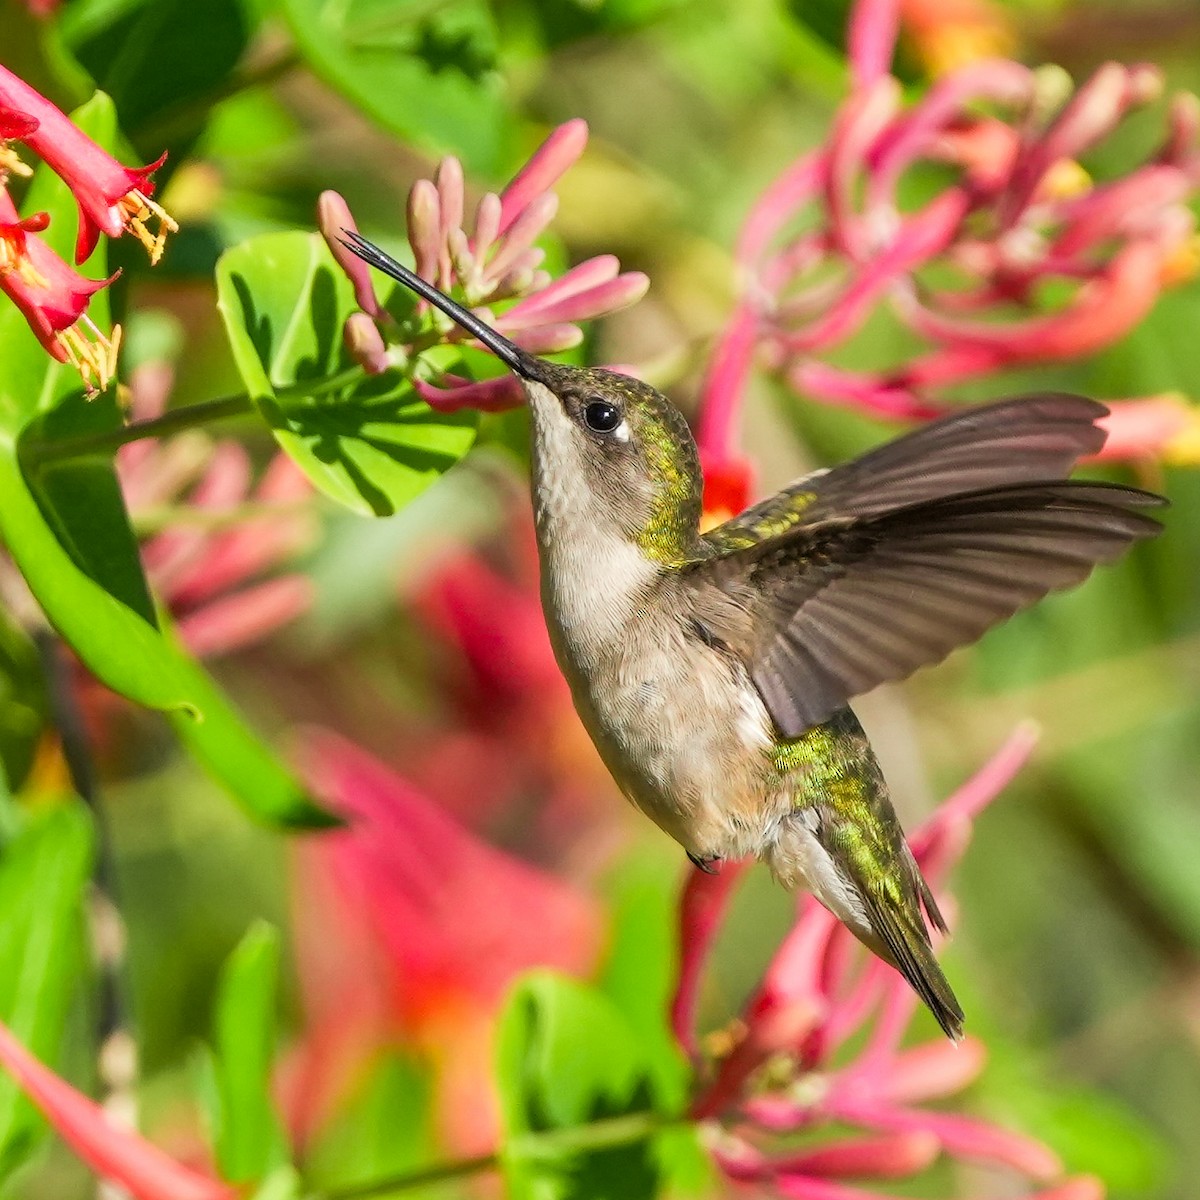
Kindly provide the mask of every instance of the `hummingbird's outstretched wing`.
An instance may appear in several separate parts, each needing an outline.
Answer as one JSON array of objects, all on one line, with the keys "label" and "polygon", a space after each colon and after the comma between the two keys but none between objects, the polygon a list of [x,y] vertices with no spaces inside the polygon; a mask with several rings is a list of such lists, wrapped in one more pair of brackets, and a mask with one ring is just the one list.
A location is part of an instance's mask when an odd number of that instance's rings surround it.
[{"label": "hummingbird's outstretched wing", "polygon": [[[1134,488],[1057,479],[1079,455],[1102,444],[1103,433],[1092,424],[1101,407],[1064,396],[1037,402],[1075,408],[1076,417],[1018,426],[1019,410],[1009,413],[1013,443],[992,419],[1003,405],[984,410],[982,467],[972,468],[971,441],[960,417],[926,428],[848,465],[811,479],[812,498],[802,515],[777,533],[716,540],[718,554],[687,569],[708,632],[742,657],[780,732],[790,738],[827,719],[853,697],[935,662],[1052,590],[1082,581],[1096,565],[1116,559],[1131,543],[1157,534],[1162,527],[1139,510],[1162,504],[1161,498]],[[874,488],[868,461],[876,454],[884,469],[883,488]],[[964,479],[974,485],[987,480],[981,489],[946,493]],[[1023,443],[1038,462],[1030,469],[1020,447]],[[1030,478],[1057,464],[1048,481]],[[888,493],[911,498],[895,503],[880,498]]]},{"label": "hummingbird's outstretched wing", "polygon": [[805,476],[704,535],[704,540],[720,551],[743,548],[797,526],[830,517],[870,516],[926,500],[1008,484],[1065,479],[1080,459],[1101,449],[1107,433],[1095,423],[1109,411],[1095,400],[1068,393],[1038,393],[969,408],[906,433],[849,462]]}]

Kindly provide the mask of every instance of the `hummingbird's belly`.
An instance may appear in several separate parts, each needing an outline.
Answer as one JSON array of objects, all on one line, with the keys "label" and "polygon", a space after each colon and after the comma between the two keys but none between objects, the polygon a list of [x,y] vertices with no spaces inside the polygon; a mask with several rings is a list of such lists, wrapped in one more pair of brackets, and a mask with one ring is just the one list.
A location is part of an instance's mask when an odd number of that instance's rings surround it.
[{"label": "hummingbird's belly", "polygon": [[772,795],[772,727],[765,706],[740,665],[698,641],[684,628],[669,623],[645,630],[631,629],[598,670],[584,670],[564,646],[563,663],[580,716],[607,766],[626,796],[688,851],[703,857],[735,858],[759,853],[787,803],[785,797]]}]

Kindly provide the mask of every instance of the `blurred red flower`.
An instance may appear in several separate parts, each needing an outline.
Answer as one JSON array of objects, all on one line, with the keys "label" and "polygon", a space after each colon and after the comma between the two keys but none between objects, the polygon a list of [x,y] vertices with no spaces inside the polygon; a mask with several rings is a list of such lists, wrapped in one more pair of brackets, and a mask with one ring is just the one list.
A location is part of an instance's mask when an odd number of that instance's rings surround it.
[{"label": "blurred red flower", "polygon": [[305,736],[301,752],[302,767],[317,795],[349,825],[311,840],[298,851],[295,890],[297,945],[309,1029],[291,1064],[288,1106],[294,1131],[301,1141],[315,1130],[368,1055],[390,1041],[404,1043],[428,1056],[436,1075],[436,1117],[445,1143],[459,1154],[485,1151],[495,1143],[497,1121],[490,1081],[492,1025],[505,988],[522,970],[543,965],[582,975],[594,967],[602,939],[602,922],[596,903],[567,884],[484,843],[395,772],[337,735],[314,729]]}]

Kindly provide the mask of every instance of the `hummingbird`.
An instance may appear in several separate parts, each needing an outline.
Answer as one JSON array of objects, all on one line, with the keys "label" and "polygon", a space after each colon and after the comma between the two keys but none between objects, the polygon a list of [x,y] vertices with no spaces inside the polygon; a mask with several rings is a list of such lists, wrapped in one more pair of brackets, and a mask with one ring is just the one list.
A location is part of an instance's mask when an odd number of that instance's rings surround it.
[{"label": "hummingbird", "polygon": [[532,419],[532,489],[544,611],[555,655],[583,724],[624,796],[682,846],[696,867],[712,871],[721,860],[757,856],[785,888],[810,890],[864,945],[901,973],[951,1039],[961,1037],[964,1014],[932,950],[930,927],[945,934],[947,925],[905,839],[871,745],[849,700],[940,659],[1052,590],[1072,585],[1162,527],[1144,511],[1165,501],[1136,488],[1067,478],[1077,461],[1103,446],[1105,406],[1082,396],[1046,392],[973,407],[925,425],[844,464],[814,472],[702,534],[702,477],[696,445],[683,414],[661,393],[642,381],[603,369],[563,365],[532,355],[357,233],[343,231],[350,250],[443,312],[505,364],[522,383]]}]

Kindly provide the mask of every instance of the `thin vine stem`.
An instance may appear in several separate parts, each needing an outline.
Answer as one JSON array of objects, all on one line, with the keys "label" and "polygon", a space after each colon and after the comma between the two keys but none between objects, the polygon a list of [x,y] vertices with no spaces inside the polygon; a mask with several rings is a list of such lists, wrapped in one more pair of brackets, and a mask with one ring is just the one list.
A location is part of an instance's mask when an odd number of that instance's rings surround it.
[{"label": "thin vine stem", "polygon": [[[639,1112],[599,1120],[571,1128],[517,1135],[508,1142],[508,1152],[514,1157],[536,1158],[612,1148],[644,1141],[667,1129],[692,1123],[685,1117],[665,1117],[655,1112]],[[412,1189],[497,1168],[500,1164],[500,1151],[391,1175],[353,1185],[311,1193],[306,1200],[362,1200]]]},{"label": "thin vine stem", "polygon": [[[24,449],[24,458],[32,465],[113,454],[123,446],[146,438],[158,438],[246,415],[254,411],[253,401],[246,392],[173,409],[157,417],[131,423],[115,429],[37,442]],[[363,369],[355,365],[317,381],[304,381],[275,391],[275,399],[282,402],[318,396],[356,382],[365,375]]]}]

